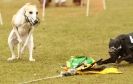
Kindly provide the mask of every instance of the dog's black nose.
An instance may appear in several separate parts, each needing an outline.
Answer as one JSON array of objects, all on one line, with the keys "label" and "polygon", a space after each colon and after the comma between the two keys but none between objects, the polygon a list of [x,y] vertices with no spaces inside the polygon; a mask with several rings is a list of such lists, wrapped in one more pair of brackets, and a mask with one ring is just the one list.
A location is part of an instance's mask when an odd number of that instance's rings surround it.
[{"label": "dog's black nose", "polygon": [[34,20],[36,21],[33,23],[37,24],[38,22],[38,20]]},{"label": "dog's black nose", "polygon": [[37,20],[35,20],[33,24],[34,25],[38,24],[40,22]]}]

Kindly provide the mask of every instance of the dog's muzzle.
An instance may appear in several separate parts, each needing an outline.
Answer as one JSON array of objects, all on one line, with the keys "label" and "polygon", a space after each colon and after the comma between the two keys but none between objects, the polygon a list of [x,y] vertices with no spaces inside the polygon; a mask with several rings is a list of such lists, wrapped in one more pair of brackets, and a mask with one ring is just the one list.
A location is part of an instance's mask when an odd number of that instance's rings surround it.
[{"label": "dog's muzzle", "polygon": [[114,56],[117,55],[118,52],[116,48],[112,47],[108,49],[110,50],[108,51],[110,55],[110,56]]},{"label": "dog's muzzle", "polygon": [[40,23],[40,19],[37,17],[35,21],[33,18],[29,17],[28,18],[25,14],[26,21],[30,23],[32,25],[36,25]]},{"label": "dog's muzzle", "polygon": [[39,22],[40,21],[36,20],[31,24],[35,25],[39,23]]},{"label": "dog's muzzle", "polygon": [[109,47],[109,52],[110,56],[117,56],[121,50],[122,49],[110,48]]},{"label": "dog's muzzle", "polygon": [[31,24],[32,25],[36,25],[40,23],[40,18],[39,20],[38,16],[36,20],[31,19],[33,20],[29,20]]},{"label": "dog's muzzle", "polygon": [[33,25],[36,25],[40,23],[40,20],[37,16],[37,18],[33,23]]},{"label": "dog's muzzle", "polygon": [[119,52],[122,48],[121,44],[118,48],[112,47],[109,48],[109,53],[114,53]]},{"label": "dog's muzzle", "polygon": [[116,49],[112,48],[109,48],[109,53],[112,53],[116,52]]}]

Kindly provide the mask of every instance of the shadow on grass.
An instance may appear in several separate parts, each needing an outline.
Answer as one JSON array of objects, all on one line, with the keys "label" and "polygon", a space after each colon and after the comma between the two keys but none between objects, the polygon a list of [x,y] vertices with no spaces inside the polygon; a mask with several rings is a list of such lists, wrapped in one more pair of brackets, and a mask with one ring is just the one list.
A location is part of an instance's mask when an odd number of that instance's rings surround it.
[{"label": "shadow on grass", "polygon": [[118,68],[125,67],[129,67],[133,66],[133,63],[129,64],[130,63],[122,62],[124,63],[117,64],[113,63],[104,65],[102,66],[110,67],[114,67]]},{"label": "shadow on grass", "polygon": [[126,63],[122,63],[124,64],[118,64],[117,67],[128,67],[133,66],[133,62],[132,64]]}]

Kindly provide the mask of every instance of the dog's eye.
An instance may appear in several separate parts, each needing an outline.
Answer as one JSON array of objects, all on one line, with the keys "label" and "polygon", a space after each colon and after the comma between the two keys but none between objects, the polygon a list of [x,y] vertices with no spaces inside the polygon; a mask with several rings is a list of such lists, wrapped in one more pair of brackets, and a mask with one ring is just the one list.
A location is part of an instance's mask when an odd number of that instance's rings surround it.
[{"label": "dog's eye", "polygon": [[31,12],[30,10],[29,14],[33,14],[32,10]]},{"label": "dog's eye", "polygon": [[38,15],[38,12],[35,13]]}]

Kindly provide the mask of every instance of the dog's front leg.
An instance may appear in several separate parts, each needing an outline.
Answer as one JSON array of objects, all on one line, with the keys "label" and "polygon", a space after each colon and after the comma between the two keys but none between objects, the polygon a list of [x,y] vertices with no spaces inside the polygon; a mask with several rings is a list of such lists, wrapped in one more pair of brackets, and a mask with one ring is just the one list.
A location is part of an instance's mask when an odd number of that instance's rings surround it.
[{"label": "dog's front leg", "polygon": [[21,47],[22,47],[21,43],[18,43],[17,48],[18,46],[17,51],[18,49],[18,54],[17,59],[21,59]]},{"label": "dog's front leg", "polygon": [[29,33],[29,34],[26,39],[24,44],[21,50],[21,52],[22,54],[25,48],[28,44],[28,40],[29,41],[32,34],[34,30],[34,27],[32,27],[32,28]]},{"label": "dog's front leg", "polygon": [[33,53],[34,42],[33,41],[33,36],[31,35],[28,42],[27,46],[29,51],[29,61],[35,61],[35,60],[32,55]]},{"label": "dog's front leg", "polygon": [[15,59],[16,59],[16,57],[14,51],[14,43],[12,38],[13,36],[14,31],[12,30],[8,38],[8,43],[11,53],[12,56],[6,60],[11,61]]},{"label": "dog's front leg", "polygon": [[8,43],[12,56],[6,60],[11,61],[15,59],[16,59],[16,57],[14,51],[14,46],[10,43],[12,42]]},{"label": "dog's front leg", "polygon": [[118,58],[118,56],[109,56],[111,57],[107,59],[102,61],[101,62],[99,65],[103,64],[114,63],[115,63]]}]

